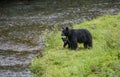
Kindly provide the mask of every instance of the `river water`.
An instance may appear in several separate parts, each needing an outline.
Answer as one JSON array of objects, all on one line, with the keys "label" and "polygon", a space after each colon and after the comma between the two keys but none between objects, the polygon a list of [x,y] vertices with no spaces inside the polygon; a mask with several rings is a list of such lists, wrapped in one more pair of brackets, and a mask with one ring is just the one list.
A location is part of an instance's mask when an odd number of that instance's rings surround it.
[{"label": "river water", "polygon": [[111,14],[113,15],[118,13],[119,11],[120,13],[120,0],[74,0],[49,0],[31,0],[31,1],[27,3],[23,1],[24,2],[16,2],[8,3],[0,5],[0,77],[32,77],[31,73],[28,68],[32,59],[36,56],[41,55],[42,51],[42,48],[44,48],[44,39],[40,39],[40,37],[44,31],[46,29],[50,29],[54,26],[52,25],[59,24],[57,25],[62,26],[66,25],[69,26],[69,24],[81,23],[82,21],[89,20],[93,19],[104,14]]}]

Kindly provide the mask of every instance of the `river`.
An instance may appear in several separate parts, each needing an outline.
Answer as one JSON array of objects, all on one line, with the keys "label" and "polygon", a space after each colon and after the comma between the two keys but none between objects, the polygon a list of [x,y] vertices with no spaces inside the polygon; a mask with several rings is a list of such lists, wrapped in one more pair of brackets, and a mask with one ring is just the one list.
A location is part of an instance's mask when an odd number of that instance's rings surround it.
[{"label": "river", "polygon": [[113,15],[118,13],[119,11],[120,13],[120,0],[31,0],[27,3],[23,1],[21,2],[13,2],[0,5],[0,77],[32,77],[32,75],[28,68],[28,65],[29,67],[31,61],[34,57],[42,54],[44,46],[44,40],[42,39],[40,39],[40,37],[45,30],[46,29],[50,29],[54,26],[52,25],[58,24],[58,26],[62,26],[66,25],[69,26],[70,24],[74,24],[83,22],[84,21],[93,19],[99,16],[101,16],[105,14],[109,14]]}]

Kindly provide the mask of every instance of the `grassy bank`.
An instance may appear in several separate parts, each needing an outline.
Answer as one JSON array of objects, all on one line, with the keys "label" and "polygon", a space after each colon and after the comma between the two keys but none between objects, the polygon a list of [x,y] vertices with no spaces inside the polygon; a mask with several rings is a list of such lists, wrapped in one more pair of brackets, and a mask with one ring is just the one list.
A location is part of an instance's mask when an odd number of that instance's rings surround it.
[{"label": "grassy bank", "polygon": [[105,15],[91,21],[86,21],[80,24],[77,24],[72,27],[76,29],[81,28],[85,28],[89,30],[92,34],[93,38],[93,48],[91,49],[83,49],[83,45],[81,43],[79,46],[79,50],[71,50],[62,47],[63,43],[61,39],[61,31],[57,30],[54,32],[49,33],[46,35],[48,35],[46,43],[45,42],[46,47],[44,51],[43,57],[39,57],[35,58],[32,62],[32,66],[31,64],[30,69],[31,70],[35,77],[120,77],[120,14],[112,16],[110,15]]}]

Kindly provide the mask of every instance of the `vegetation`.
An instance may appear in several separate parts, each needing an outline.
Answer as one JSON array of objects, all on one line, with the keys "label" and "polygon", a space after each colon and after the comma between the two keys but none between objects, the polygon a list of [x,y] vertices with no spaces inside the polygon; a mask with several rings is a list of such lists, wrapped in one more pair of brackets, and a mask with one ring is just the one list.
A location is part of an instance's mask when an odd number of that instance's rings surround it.
[{"label": "vegetation", "polygon": [[[77,50],[72,50],[65,48],[63,48],[63,43],[61,39],[61,31],[54,29],[57,30],[50,33],[44,33],[48,36],[46,38],[47,40],[45,44],[46,46],[44,51],[43,57],[38,57],[33,60],[31,65],[30,68],[35,77],[120,77],[120,14],[112,16],[110,15],[105,15],[91,21],[86,21],[80,24],[77,24],[72,27],[76,29],[81,28],[85,28],[89,30],[92,34],[93,38],[93,48],[91,49],[84,49],[82,44],[79,44],[79,49]],[[49,34],[49,36],[47,35]]]}]

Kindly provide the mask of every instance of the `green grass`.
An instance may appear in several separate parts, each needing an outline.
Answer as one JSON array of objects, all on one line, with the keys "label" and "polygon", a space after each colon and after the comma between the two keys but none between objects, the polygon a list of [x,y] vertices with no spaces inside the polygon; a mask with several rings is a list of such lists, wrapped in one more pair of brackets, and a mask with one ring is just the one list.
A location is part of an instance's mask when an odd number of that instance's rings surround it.
[{"label": "green grass", "polygon": [[93,48],[91,49],[84,49],[82,44],[79,45],[79,49],[77,50],[72,50],[65,48],[63,48],[63,43],[61,39],[61,31],[55,29],[56,31],[46,33],[47,35],[46,40],[47,38],[46,44],[45,42],[46,48],[45,46],[43,57],[38,57],[33,60],[31,65],[30,68],[35,77],[120,77],[120,14],[116,15],[112,15],[114,16],[109,15],[105,15],[91,21],[86,21],[80,24],[76,24],[72,27],[75,29],[82,28],[88,29],[91,33],[93,37]]}]

